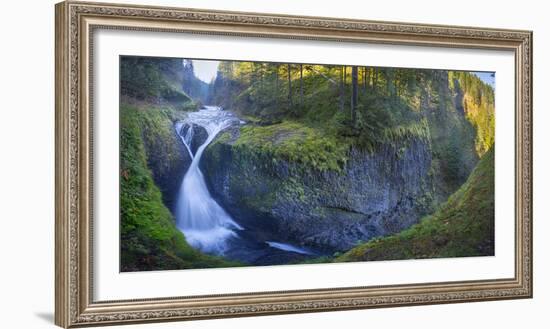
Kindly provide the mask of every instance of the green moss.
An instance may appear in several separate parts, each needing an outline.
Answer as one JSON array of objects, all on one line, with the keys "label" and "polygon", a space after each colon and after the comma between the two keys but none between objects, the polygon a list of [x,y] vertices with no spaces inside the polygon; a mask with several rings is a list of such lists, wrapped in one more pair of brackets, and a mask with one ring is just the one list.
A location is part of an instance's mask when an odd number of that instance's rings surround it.
[{"label": "green moss", "polygon": [[172,115],[178,115],[175,110],[168,108],[140,108],[121,103],[120,112],[120,225],[121,233],[121,264],[121,271],[155,270],[234,266],[238,264],[225,261],[220,258],[204,255],[190,247],[187,243],[182,233],[176,228],[173,216],[162,202],[161,194],[158,188],[154,183],[151,172],[147,166],[147,158],[144,143],[162,138],[159,134],[166,133],[165,125],[170,125]]},{"label": "green moss", "polygon": [[393,236],[374,239],[351,250],[334,260],[338,262],[377,260],[408,259],[447,257],[484,256],[494,255],[494,152],[491,148],[480,161],[465,184],[449,198],[449,200],[432,215],[426,217],[418,224]]},{"label": "green moss", "polygon": [[296,162],[304,164],[321,171],[326,170],[340,170],[348,160],[348,152],[350,145],[345,139],[339,138],[333,135],[327,135],[317,129],[309,127],[299,122],[285,121],[280,123],[267,126],[260,126],[250,125],[242,127],[240,136],[234,144],[235,147],[247,148],[256,152],[273,155],[273,161],[280,159],[292,162]]},{"label": "green moss", "polygon": [[[351,146],[355,144],[353,138],[341,136],[334,130],[327,127],[311,127],[301,122],[291,121],[285,121],[276,124],[261,126],[251,124],[241,127],[239,138],[233,143],[229,133],[222,134],[215,143],[232,143],[237,148],[249,156],[260,155],[271,157],[271,161],[274,166],[281,160],[295,163],[299,163],[318,171],[332,170],[341,171],[349,159],[349,153]],[[415,122],[397,126],[383,130],[383,136],[374,142],[376,146],[389,143],[393,144],[404,153],[406,146],[404,142],[420,138],[429,141],[429,132],[426,119]],[[373,145],[372,151],[376,151]],[[265,161],[259,163],[270,163]]]}]

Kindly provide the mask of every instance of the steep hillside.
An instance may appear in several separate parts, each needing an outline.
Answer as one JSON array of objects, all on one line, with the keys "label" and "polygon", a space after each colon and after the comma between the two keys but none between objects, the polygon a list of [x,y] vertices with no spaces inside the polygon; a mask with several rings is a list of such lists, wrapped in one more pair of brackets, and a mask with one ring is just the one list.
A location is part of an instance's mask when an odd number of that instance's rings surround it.
[{"label": "steep hillside", "polygon": [[475,144],[477,153],[481,156],[494,144],[495,112],[495,98],[494,91],[492,87],[484,83],[477,77],[467,73],[458,71],[449,71],[449,82],[456,95],[457,108],[461,108],[464,112],[467,119],[476,128],[476,137]]},{"label": "steep hillside", "polygon": [[382,238],[374,239],[353,249],[334,260],[339,262],[428,258],[472,256],[479,255],[494,255],[494,149],[490,148],[484,155],[464,185],[457,191],[433,214],[422,219],[420,223],[395,235]]}]

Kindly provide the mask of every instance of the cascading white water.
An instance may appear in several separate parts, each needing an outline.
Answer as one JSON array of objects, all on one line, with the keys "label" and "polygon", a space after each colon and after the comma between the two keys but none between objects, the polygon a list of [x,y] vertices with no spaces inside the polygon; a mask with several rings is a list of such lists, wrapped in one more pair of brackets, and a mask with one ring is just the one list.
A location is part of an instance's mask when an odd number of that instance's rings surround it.
[{"label": "cascading white water", "polygon": [[[192,161],[185,175],[181,185],[176,208],[176,219],[178,228],[183,232],[189,244],[196,248],[208,253],[223,254],[226,248],[226,242],[228,238],[236,236],[235,230],[242,229],[218,203],[213,199],[208,190],[202,173],[199,167],[199,163],[205,148],[209,145],[219,132],[235,124],[239,124],[240,120],[230,113],[213,106],[207,106],[197,112],[189,113],[186,119],[176,124],[176,130],[186,147],[191,157]],[[199,125],[207,130],[208,136],[204,143],[198,147],[195,154],[193,154],[191,144],[193,137],[192,125]],[[182,137],[181,132],[181,127],[187,123],[191,126]]]}]

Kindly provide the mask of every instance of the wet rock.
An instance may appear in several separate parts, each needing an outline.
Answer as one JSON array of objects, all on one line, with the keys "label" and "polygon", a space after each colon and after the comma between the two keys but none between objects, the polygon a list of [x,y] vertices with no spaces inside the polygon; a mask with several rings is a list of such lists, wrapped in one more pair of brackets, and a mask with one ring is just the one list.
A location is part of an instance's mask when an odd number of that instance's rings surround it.
[{"label": "wet rock", "polygon": [[198,148],[206,141],[208,137],[208,133],[204,127],[191,123],[184,123],[181,128],[179,132],[180,136],[182,136],[186,141],[190,148],[192,153],[195,154]]},{"label": "wet rock", "polygon": [[154,181],[161,191],[164,203],[172,212],[175,208],[176,200],[183,176],[191,163],[191,158],[185,148],[174,128],[172,123],[169,118],[165,118],[165,121],[161,129],[152,129],[146,125],[144,128],[144,144],[147,157],[147,163],[153,175]]}]

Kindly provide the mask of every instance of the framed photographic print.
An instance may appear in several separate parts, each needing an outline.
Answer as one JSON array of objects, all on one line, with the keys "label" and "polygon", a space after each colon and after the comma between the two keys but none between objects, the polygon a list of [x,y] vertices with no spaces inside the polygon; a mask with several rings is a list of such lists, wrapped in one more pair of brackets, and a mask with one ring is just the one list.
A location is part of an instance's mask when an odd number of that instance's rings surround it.
[{"label": "framed photographic print", "polygon": [[532,66],[532,32],[525,31],[245,13],[66,1],[56,5],[56,324],[64,327],[165,321],[523,298],[532,297]]}]

